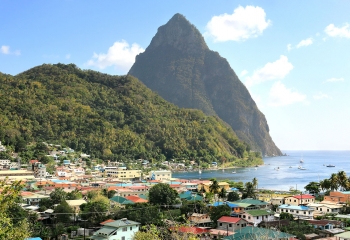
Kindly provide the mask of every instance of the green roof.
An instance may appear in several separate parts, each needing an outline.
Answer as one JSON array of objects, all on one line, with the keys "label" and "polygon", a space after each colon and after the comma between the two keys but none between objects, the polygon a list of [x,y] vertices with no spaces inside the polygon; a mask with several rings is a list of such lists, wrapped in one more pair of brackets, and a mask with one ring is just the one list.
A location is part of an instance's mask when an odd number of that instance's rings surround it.
[{"label": "green roof", "polygon": [[180,199],[185,199],[189,201],[202,201],[203,199],[204,198],[198,195],[197,194],[193,197],[191,193],[186,192],[184,193],[179,194]]},{"label": "green roof", "polygon": [[228,240],[245,240],[249,239],[250,240],[271,239],[288,239],[292,237],[293,237],[293,235],[286,233],[272,230],[264,228],[252,227],[246,227],[239,230],[234,234],[223,238],[223,239]]},{"label": "green roof", "polygon": [[115,196],[109,199],[111,200],[118,203],[122,204],[124,202],[128,200],[129,199],[127,199],[123,197],[117,196]]},{"label": "green roof", "polygon": [[96,235],[100,233],[109,235],[111,233],[117,229],[114,227],[112,227],[104,226],[95,233]]},{"label": "green roof", "polygon": [[144,195],[145,194],[140,194],[139,197],[143,199],[148,200],[148,196]]},{"label": "green roof", "polygon": [[252,205],[247,203],[234,202],[230,202],[237,205],[240,207],[246,208]]},{"label": "green roof", "polygon": [[260,216],[274,214],[274,212],[273,211],[261,210],[249,210],[245,211],[245,212],[253,216]]}]

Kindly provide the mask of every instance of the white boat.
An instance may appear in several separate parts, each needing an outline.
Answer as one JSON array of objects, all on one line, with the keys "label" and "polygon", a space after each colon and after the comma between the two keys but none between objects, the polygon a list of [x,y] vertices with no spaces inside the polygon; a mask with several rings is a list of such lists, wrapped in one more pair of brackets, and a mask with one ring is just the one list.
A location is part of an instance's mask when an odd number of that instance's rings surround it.
[{"label": "white boat", "polygon": [[202,172],[200,168],[198,172],[199,172],[200,175]]},{"label": "white boat", "polygon": [[301,166],[299,166],[298,169],[301,170],[305,170],[307,169]]}]

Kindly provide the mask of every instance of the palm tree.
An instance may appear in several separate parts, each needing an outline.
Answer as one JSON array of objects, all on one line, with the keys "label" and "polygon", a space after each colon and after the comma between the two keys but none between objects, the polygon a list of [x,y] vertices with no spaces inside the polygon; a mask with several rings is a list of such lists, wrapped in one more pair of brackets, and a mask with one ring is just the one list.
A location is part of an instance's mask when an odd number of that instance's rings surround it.
[{"label": "palm tree", "polygon": [[331,188],[330,184],[331,186],[331,183],[329,179],[323,179],[325,180],[321,180],[320,183],[320,187],[324,193],[325,189],[327,191]]},{"label": "palm tree", "polygon": [[254,188],[256,189],[258,186],[258,181],[256,177],[254,177],[252,181],[253,187]]},{"label": "palm tree", "polygon": [[218,193],[219,193],[220,187],[218,181],[217,182],[214,178],[212,181],[212,183],[209,187],[209,191],[214,194],[215,199]]},{"label": "palm tree", "polygon": [[219,192],[220,187],[218,181],[214,179],[213,181],[212,179],[212,183],[209,187],[210,192],[214,194],[218,194]]},{"label": "palm tree", "polygon": [[330,188],[332,191],[337,190],[339,186],[338,175],[335,173],[333,173],[330,178],[329,181],[330,179]]},{"label": "palm tree", "polygon": [[242,195],[242,199],[249,198],[257,199],[256,198],[256,196],[254,187],[252,183],[251,182],[247,182],[245,185],[245,188]]},{"label": "palm tree", "polygon": [[342,188],[340,189],[345,190],[347,187],[348,183],[348,179],[346,173],[343,171],[339,171],[337,175],[338,179],[338,185]]},{"label": "palm tree", "polygon": [[221,188],[221,190],[218,195],[223,201],[226,199],[227,190],[226,192],[225,188]]}]

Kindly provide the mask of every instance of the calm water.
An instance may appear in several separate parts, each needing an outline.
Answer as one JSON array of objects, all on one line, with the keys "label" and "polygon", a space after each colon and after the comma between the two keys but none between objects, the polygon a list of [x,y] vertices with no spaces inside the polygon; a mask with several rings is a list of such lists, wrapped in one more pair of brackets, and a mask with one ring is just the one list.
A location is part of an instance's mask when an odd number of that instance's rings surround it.
[{"label": "calm water", "polygon": [[[331,174],[340,171],[345,171],[349,177],[350,175],[350,151],[282,151],[289,156],[275,157],[270,157],[264,158],[265,165],[256,168],[252,167],[248,168],[236,168],[236,173],[232,173],[233,169],[226,169],[224,173],[220,170],[215,170],[203,171],[201,175],[197,172],[187,172],[173,173],[173,178],[200,179],[206,179],[215,178],[219,180],[222,179],[229,179],[235,181],[240,181],[244,182],[251,181],[255,176],[258,180],[259,188],[278,190],[287,190],[291,187],[304,191],[304,186],[313,181],[318,181],[330,177]],[[305,170],[298,170],[299,165],[307,169]],[[335,167],[325,167],[329,164],[335,165]],[[304,161],[304,163],[300,163],[301,157]],[[279,166],[279,170],[274,170],[278,168]]]}]

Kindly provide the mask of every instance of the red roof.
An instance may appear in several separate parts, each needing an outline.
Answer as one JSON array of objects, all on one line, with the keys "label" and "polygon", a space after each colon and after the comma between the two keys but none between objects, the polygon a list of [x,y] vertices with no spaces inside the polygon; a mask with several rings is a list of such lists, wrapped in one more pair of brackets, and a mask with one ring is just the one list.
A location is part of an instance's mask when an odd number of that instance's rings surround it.
[{"label": "red roof", "polygon": [[177,231],[185,233],[200,234],[209,232],[209,230],[204,228],[196,227],[187,227],[183,226],[185,227],[173,228],[170,229],[172,230],[177,230]]},{"label": "red roof", "polygon": [[30,160],[29,162],[30,164],[37,163],[39,161],[37,160]]},{"label": "red roof", "polygon": [[307,194],[303,194],[301,195],[297,195],[293,196],[294,198],[301,199],[309,199],[316,198],[314,196]]},{"label": "red roof", "polygon": [[236,223],[243,219],[236,217],[222,216],[221,218],[216,221],[223,222],[232,223]]},{"label": "red roof", "polygon": [[116,220],[110,219],[109,219],[105,221],[100,223],[100,225],[105,225],[105,224],[110,222],[114,222]]},{"label": "red roof", "polygon": [[148,200],[141,198],[137,196],[133,195],[134,196],[126,196],[125,198],[133,202],[138,203],[143,203],[148,202]]}]

